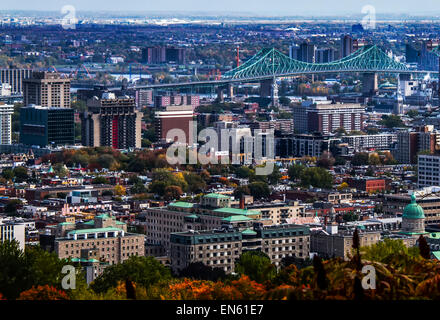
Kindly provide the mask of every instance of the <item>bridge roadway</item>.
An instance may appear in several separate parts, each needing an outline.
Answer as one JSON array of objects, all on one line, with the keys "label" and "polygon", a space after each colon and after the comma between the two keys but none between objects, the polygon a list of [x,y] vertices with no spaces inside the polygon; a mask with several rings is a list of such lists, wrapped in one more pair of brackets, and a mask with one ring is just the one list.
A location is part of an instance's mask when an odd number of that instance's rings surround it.
[{"label": "bridge roadway", "polygon": [[[248,83],[257,82],[265,80],[269,80],[275,78],[286,78],[303,75],[329,74],[342,73],[376,73],[399,74],[416,74],[421,75],[423,74],[438,75],[439,71],[428,71],[412,70],[408,71],[392,70],[335,70],[330,71],[327,70],[323,71],[303,71],[284,74],[266,75],[248,78],[226,78],[219,80],[212,80],[188,82],[144,85],[138,86],[129,86],[128,89],[159,89],[174,88],[195,87],[224,86],[233,83]],[[114,90],[121,90],[118,88],[114,88]]]}]

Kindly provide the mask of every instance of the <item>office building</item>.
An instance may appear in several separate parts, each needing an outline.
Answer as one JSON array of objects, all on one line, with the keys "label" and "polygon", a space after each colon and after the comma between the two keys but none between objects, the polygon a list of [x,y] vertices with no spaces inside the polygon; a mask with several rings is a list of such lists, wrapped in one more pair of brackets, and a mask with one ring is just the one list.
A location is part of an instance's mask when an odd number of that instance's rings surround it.
[{"label": "office building", "polygon": [[141,127],[142,113],[136,110],[136,106],[135,99],[126,97],[117,98],[113,93],[104,93],[101,99],[96,96],[87,101],[88,111],[81,114],[82,144],[85,146],[108,146],[116,149],[141,148]]},{"label": "office building", "polygon": [[295,257],[304,259],[309,257],[310,247],[310,231],[308,227],[297,225],[288,224],[265,226],[257,223],[254,227],[242,229],[230,229],[226,228],[209,231],[189,231],[178,233],[172,233],[170,238],[171,244],[170,254],[171,262],[171,266],[174,271],[178,271],[186,267],[191,263],[200,262],[211,267],[222,268],[227,274],[235,271],[235,261],[239,258],[241,254],[247,251],[260,251],[266,254],[270,259],[272,263],[279,267],[283,258],[290,257]]},{"label": "office building", "polygon": [[133,256],[145,256],[145,244],[144,235],[131,233],[126,232],[126,224],[115,220],[115,217],[103,214],[95,217],[94,219],[84,223],[80,227],[71,222],[64,222],[57,225],[54,249],[60,259],[74,258],[79,259],[85,254],[84,250],[93,250],[97,253],[94,259],[105,261],[111,265],[121,263]]},{"label": "office building", "polygon": [[14,111],[14,107],[13,105],[3,104],[0,102],[0,144],[3,145],[8,145],[12,143],[12,115]]},{"label": "office building", "polygon": [[32,104],[44,107],[71,108],[70,85],[70,79],[66,78],[62,78],[60,74],[48,72],[33,72],[31,78],[23,80],[23,85],[24,105],[27,106]]},{"label": "office building", "polygon": [[32,75],[32,70],[28,69],[0,69],[0,83],[3,84],[8,83],[11,87],[11,93],[14,94],[22,94],[23,92],[23,80],[30,78]]},{"label": "office building", "polygon": [[149,208],[139,215],[144,219],[146,239],[148,245],[159,245],[167,252],[169,252],[170,246],[170,233],[183,232],[189,230],[194,230],[198,231],[205,230],[211,230],[219,228],[224,224],[232,225],[235,227],[241,227],[246,228],[253,225],[252,223],[261,219],[261,213],[257,210],[249,210],[229,207],[231,197],[220,194],[213,193],[203,196],[199,204],[190,203],[178,201],[163,207]]},{"label": "office building", "polygon": [[20,143],[31,146],[36,145],[41,147],[63,145],[74,145],[74,110],[70,108],[43,107],[32,105],[20,108]]},{"label": "office building", "polygon": [[193,127],[192,122],[194,118],[193,108],[190,106],[168,106],[162,111],[157,111],[155,114],[155,125],[156,133],[158,140],[165,141],[174,141],[174,137],[170,138],[167,138],[167,134],[171,131],[169,130],[178,129],[182,130],[185,135],[185,143],[189,143],[190,139],[193,135]]}]

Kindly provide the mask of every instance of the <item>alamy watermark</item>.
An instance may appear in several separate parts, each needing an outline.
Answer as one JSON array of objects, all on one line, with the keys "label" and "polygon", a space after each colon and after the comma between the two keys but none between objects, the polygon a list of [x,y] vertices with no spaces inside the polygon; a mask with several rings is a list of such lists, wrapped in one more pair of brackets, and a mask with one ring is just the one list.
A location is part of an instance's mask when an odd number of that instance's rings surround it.
[{"label": "alamy watermark", "polygon": [[373,265],[365,265],[361,270],[363,274],[366,274],[362,279],[361,283],[364,290],[372,290],[376,289],[376,271]]},{"label": "alamy watermark", "polygon": [[362,9],[362,14],[366,14],[363,18],[361,23],[363,28],[366,30],[374,30],[376,27],[376,9],[374,6],[370,5],[364,5]]},{"label": "alamy watermark", "polygon": [[70,29],[76,29],[76,25],[78,22],[78,20],[76,16],[76,10],[74,6],[72,5],[64,5],[61,10],[61,13],[65,15],[62,20],[61,24],[63,29],[67,30]]},{"label": "alamy watermark", "polygon": [[61,285],[64,290],[72,290],[76,289],[76,270],[74,266],[70,265],[64,265],[61,271],[62,273],[67,275],[62,278]]}]

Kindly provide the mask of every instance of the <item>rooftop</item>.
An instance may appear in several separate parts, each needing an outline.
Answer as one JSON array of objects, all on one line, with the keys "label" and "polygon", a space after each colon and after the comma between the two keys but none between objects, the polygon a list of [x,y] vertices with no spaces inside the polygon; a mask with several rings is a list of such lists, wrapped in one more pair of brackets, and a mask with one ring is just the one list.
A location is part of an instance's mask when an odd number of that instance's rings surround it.
[{"label": "rooftop", "polygon": [[251,210],[235,208],[219,208],[212,211],[217,212],[226,213],[236,215],[241,215],[245,216],[252,215],[256,215],[260,214],[260,211],[256,210]]}]

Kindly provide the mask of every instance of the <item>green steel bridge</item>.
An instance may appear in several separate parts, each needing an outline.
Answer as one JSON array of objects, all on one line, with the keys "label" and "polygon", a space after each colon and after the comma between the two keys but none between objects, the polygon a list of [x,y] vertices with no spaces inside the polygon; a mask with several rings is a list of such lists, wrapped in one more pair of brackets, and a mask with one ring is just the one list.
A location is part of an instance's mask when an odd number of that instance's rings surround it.
[{"label": "green steel bridge", "polygon": [[[292,59],[275,49],[262,49],[255,55],[237,68],[229,71],[223,75],[221,80],[163,84],[139,86],[133,88],[159,88],[210,86],[222,86],[238,82],[255,82],[277,78],[290,77],[304,75],[342,73],[352,73],[371,74],[382,73],[405,74],[438,74],[438,71],[428,71],[412,70],[405,64],[398,62],[391,58],[384,52],[375,45],[363,47],[352,54],[339,60],[327,63],[308,63]],[[436,49],[431,51],[440,57],[440,51]]]}]

